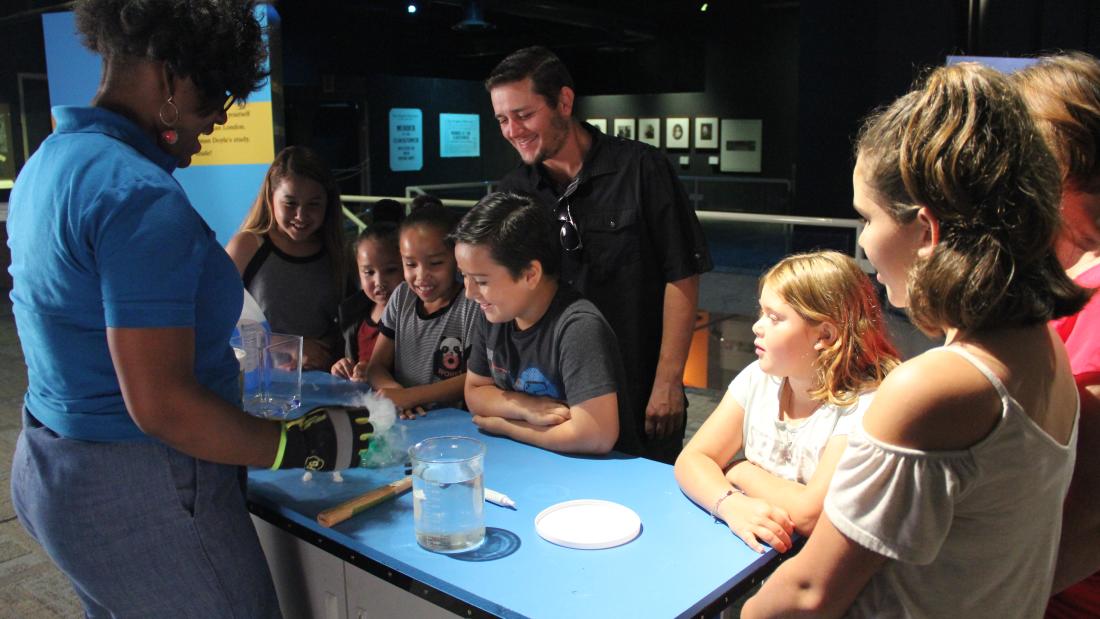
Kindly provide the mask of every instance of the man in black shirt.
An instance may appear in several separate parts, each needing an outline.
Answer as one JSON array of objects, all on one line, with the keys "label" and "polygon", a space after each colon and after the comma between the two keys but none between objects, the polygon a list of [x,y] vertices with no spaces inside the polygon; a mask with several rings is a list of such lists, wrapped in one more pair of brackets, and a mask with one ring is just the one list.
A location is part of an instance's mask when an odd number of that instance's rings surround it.
[{"label": "man in black shirt", "polygon": [[501,180],[500,189],[535,196],[555,212],[563,255],[561,279],[589,298],[606,317],[617,337],[626,372],[625,394],[646,432],[643,456],[672,463],[682,447],[686,404],[682,379],[695,319],[700,274],[713,267],[700,225],[667,158],[655,149],[638,142],[607,136],[571,117],[575,95],[572,80],[562,61],[546,48],[534,47],[513,52],[494,69],[486,83],[503,136],[515,147],[524,164]]}]

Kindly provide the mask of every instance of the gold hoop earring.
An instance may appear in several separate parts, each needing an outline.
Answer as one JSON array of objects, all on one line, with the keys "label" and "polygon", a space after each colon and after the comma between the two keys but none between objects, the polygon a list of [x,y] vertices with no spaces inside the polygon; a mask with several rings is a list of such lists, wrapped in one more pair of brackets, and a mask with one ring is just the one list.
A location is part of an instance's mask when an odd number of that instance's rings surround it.
[{"label": "gold hoop earring", "polygon": [[[168,145],[175,145],[178,141],[178,133],[175,131],[174,126],[181,116],[178,108],[174,102],[173,96],[169,96],[167,100],[162,104],[158,110],[158,119],[167,127],[159,135],[160,139]],[[166,116],[170,116],[170,120]]]}]

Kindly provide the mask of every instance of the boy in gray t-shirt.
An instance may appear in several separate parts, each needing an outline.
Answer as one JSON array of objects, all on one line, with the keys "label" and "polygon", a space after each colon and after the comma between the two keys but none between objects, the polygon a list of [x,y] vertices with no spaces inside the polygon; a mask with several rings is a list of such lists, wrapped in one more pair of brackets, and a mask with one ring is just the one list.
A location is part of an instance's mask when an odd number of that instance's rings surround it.
[{"label": "boy in gray t-shirt", "polygon": [[618,394],[624,373],[613,331],[595,306],[570,288],[559,286],[560,250],[557,246],[558,227],[548,210],[530,199],[510,194],[494,193],[481,200],[463,219],[452,234],[457,262],[465,280],[467,297],[479,304],[484,313],[475,322],[467,368],[464,398],[480,429],[553,450],[576,453],[605,453],[613,449],[638,455],[641,450],[640,434],[628,413],[630,403],[621,401]]}]

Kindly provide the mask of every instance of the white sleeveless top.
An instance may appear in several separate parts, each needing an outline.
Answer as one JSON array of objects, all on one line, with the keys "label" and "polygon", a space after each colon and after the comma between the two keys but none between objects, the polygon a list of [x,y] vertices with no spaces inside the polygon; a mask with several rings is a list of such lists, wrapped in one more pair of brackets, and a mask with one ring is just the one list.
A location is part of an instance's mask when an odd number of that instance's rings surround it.
[{"label": "white sleeveless top", "polygon": [[953,617],[1005,619],[1011,617],[1042,617],[1050,592],[1061,529],[1062,506],[1072,475],[1077,437],[1077,414],[1068,445],[1060,445],[1033,422],[986,365],[961,347],[942,347],[966,359],[986,376],[1001,398],[1003,407],[1000,421],[987,437],[965,450],[928,452],[886,444],[867,435],[861,426],[853,432],[831,482],[823,510],[837,529],[855,543],[891,559],[874,575],[847,613],[851,617]]},{"label": "white sleeveless top", "polygon": [[743,427],[743,442],[745,458],[778,477],[805,484],[813,477],[824,449],[833,437],[846,436],[859,427],[864,413],[873,399],[873,392],[864,392],[852,406],[842,408],[828,402],[823,403],[807,418],[794,423],[780,420],[780,394],[784,379],[767,375],[759,366],[759,361],[754,361],[735,377],[728,389],[744,412]]}]

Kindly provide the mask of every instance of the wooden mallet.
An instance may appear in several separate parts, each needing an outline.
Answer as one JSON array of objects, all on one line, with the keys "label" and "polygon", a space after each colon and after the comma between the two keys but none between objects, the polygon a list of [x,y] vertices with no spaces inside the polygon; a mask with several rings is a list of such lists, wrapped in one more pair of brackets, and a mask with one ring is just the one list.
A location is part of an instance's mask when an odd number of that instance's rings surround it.
[{"label": "wooden mallet", "polygon": [[413,480],[410,475],[396,481],[373,489],[336,506],[323,511],[317,515],[317,522],[324,527],[331,527],[348,519],[357,514],[390,498],[398,495],[410,489]]}]

